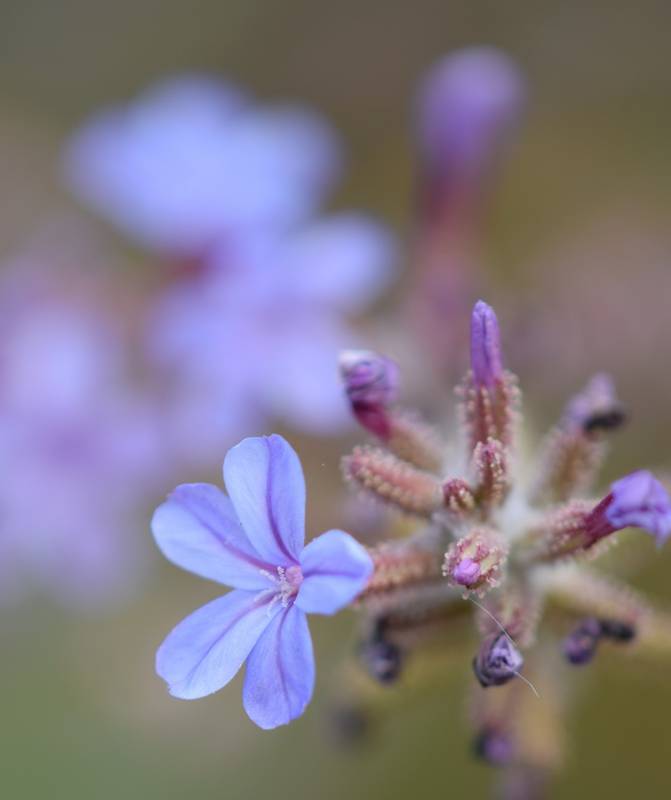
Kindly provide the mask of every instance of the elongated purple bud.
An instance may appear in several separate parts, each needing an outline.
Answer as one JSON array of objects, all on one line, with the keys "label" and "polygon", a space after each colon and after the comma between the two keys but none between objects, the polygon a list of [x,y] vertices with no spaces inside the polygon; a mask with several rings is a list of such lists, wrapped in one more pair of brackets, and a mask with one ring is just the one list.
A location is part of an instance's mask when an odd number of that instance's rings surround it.
[{"label": "elongated purple bud", "polygon": [[454,184],[473,183],[479,184],[489,173],[519,119],[524,103],[524,86],[520,73],[512,61],[505,54],[492,48],[476,47],[459,51],[444,58],[429,73],[420,91],[419,100],[419,141],[425,169],[435,180],[448,184],[443,191],[453,191]]},{"label": "elongated purple bud", "polygon": [[483,687],[497,686],[505,684],[518,674],[524,663],[523,656],[512,641],[505,633],[501,632],[485,638],[473,663],[473,669],[478,680]]},{"label": "elongated purple bud", "polygon": [[485,387],[491,390],[503,377],[503,371],[499,325],[495,312],[488,304],[481,300],[475,304],[472,314],[471,323],[471,366],[474,384],[478,387]]}]

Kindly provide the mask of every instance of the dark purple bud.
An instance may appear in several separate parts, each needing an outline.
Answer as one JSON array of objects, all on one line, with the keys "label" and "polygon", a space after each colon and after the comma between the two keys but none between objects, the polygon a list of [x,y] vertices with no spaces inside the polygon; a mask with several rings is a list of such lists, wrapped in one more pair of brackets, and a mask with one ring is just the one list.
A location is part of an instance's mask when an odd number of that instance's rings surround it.
[{"label": "dark purple bud", "polygon": [[362,658],[370,675],[382,684],[390,684],[396,681],[401,674],[403,663],[403,654],[399,647],[383,638],[376,636],[362,647]]},{"label": "dark purple bud", "polygon": [[518,674],[524,663],[523,656],[509,637],[503,632],[498,634],[494,634],[483,640],[479,651],[473,662],[473,669],[478,680],[483,687],[498,686],[506,683]]},{"label": "dark purple bud", "polygon": [[330,719],[331,725],[331,732],[336,744],[345,747],[358,745],[370,734],[371,722],[369,715],[364,708],[352,705],[338,707],[332,710]]},{"label": "dark purple bud", "polygon": [[620,643],[626,643],[632,641],[636,635],[636,628],[629,623],[618,620],[600,620],[601,634],[604,637]]},{"label": "dark purple bud", "polygon": [[476,386],[491,389],[503,376],[503,370],[501,354],[500,332],[497,318],[493,309],[483,301],[478,301],[474,307],[471,320],[471,367],[473,375],[473,380]]},{"label": "dark purple bud", "polygon": [[398,384],[398,367],[394,361],[370,351],[350,350],[342,353],[340,357],[340,370],[345,386],[345,390],[353,411],[361,425],[379,437],[386,438],[390,432],[390,425],[386,411],[396,400]]},{"label": "dark purple bud", "polygon": [[663,544],[671,534],[671,499],[662,484],[647,470],[639,470],[613,483],[609,495],[597,505],[587,517],[586,528],[590,540],[594,542],[615,531],[628,527],[638,527],[654,535],[659,545]]},{"label": "dark purple bud", "polygon": [[492,766],[504,766],[508,764],[513,760],[514,754],[514,747],[510,736],[495,728],[484,728],[477,736],[474,741],[474,751],[476,756]]},{"label": "dark purple bud", "polygon": [[574,397],[569,404],[565,414],[564,423],[573,429],[577,427],[588,434],[593,434],[615,430],[623,424],[626,418],[625,412],[617,397],[612,379],[606,374],[601,373],[594,376],[580,393]]},{"label": "dark purple bud", "polygon": [[372,351],[358,350],[349,350],[341,353],[340,360],[340,368],[348,397],[352,403],[363,403],[369,405],[375,405],[388,406],[395,401],[398,384],[398,368],[395,362]]},{"label": "dark purple bud", "polygon": [[601,623],[597,619],[591,618],[587,618],[578,625],[564,641],[563,647],[564,655],[569,662],[574,665],[583,665],[591,661],[595,654],[598,643],[602,633]]}]

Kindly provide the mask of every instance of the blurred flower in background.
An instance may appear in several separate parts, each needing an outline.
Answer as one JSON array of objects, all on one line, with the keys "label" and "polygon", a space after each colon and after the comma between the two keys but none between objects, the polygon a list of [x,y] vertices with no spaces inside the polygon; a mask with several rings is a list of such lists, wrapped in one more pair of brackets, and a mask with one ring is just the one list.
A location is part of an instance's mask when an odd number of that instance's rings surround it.
[{"label": "blurred flower in background", "polygon": [[321,204],[340,172],[341,159],[335,135],[320,117],[292,107],[259,108],[233,87],[212,77],[169,80],[125,108],[102,113],[75,135],[66,154],[66,170],[74,188],[84,200],[164,260],[182,262],[186,273],[167,281],[149,302],[146,352],[156,372],[169,420],[166,433],[184,458],[216,459],[238,434],[261,428],[272,418],[315,434],[341,430],[347,421],[346,406],[337,380],[337,351],[352,340],[345,316],[364,311],[393,277],[394,245],[389,231],[361,214],[341,213],[319,216]]},{"label": "blurred flower in background", "polygon": [[342,160],[335,134],[320,117],[297,107],[259,107],[237,87],[215,77],[187,76],[171,79],[149,89],[130,104],[98,113],[74,136],[65,154],[67,176],[78,195],[133,239],[150,250],[171,258],[199,258],[218,242],[256,228],[284,228],[310,217],[337,178]]},{"label": "blurred flower in background", "polygon": [[122,302],[102,273],[91,264],[69,263],[55,256],[58,245],[53,231],[44,244],[25,251],[5,266],[0,287],[0,460],[3,476],[0,486],[0,597],[8,600],[31,589],[54,594],[65,603],[89,608],[114,598],[132,586],[143,563],[143,527],[138,523],[146,502],[160,486],[162,472],[157,423],[151,405],[132,378]]},{"label": "blurred flower in background", "polygon": [[415,279],[408,301],[408,312],[421,344],[430,357],[441,378],[454,377],[455,356],[464,346],[463,333],[467,328],[469,310],[484,281],[481,247],[485,236],[486,213],[499,170],[520,122],[526,99],[525,82],[516,64],[504,53],[492,47],[472,47],[456,51],[437,62],[429,71],[420,85],[416,100],[414,125],[418,155],[418,212],[413,259]]}]

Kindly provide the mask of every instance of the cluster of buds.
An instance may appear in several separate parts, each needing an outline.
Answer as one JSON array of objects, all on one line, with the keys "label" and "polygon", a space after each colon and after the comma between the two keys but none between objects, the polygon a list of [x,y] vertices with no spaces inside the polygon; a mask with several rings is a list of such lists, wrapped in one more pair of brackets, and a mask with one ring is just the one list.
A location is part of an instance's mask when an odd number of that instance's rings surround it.
[{"label": "cluster of buds", "polygon": [[[607,438],[625,419],[610,378],[597,374],[569,404],[557,426],[550,432],[535,464],[524,464],[519,448],[520,394],[515,376],[504,368],[499,327],[494,310],[481,300],[473,308],[471,324],[471,367],[458,390],[461,448],[441,446],[442,435],[399,403],[398,368],[388,359],[370,352],[348,352],[342,359],[342,375],[353,413],[377,442],[356,449],[342,461],[346,480],[366,494],[424,522],[417,531],[371,550],[375,567],[368,586],[358,600],[367,616],[368,637],[361,650],[370,672],[386,684],[398,678],[412,651],[398,645],[410,626],[453,622],[455,607],[473,608],[482,640],[472,660],[476,681],[486,692],[524,676],[526,655],[531,656],[544,609],[551,606],[573,620],[574,630],[564,642],[564,655],[571,664],[587,664],[600,641],[650,645],[663,629],[667,638],[671,626],[659,623],[664,618],[626,590],[587,570],[580,562],[597,555],[617,531],[634,526],[653,534],[661,545],[671,534],[671,499],[660,482],[644,469],[615,481],[602,499],[586,497],[606,452]],[[494,728],[482,719],[476,749],[483,758],[495,764],[512,758],[509,741],[498,720]]]}]

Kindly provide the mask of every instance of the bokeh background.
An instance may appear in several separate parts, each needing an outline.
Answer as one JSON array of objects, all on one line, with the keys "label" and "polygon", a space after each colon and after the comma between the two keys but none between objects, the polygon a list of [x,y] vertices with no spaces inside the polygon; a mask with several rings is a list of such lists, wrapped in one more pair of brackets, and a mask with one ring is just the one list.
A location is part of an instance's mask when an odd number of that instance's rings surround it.
[{"label": "bokeh background", "polygon": [[[122,288],[145,286],[155,280],[156,264],[73,198],[63,180],[61,152],[68,136],[86,117],[108,103],[126,101],[154,80],[183,71],[209,71],[242,83],[263,100],[294,99],[319,110],[338,128],[346,145],[348,171],[332,205],[365,209],[378,215],[408,241],[415,215],[415,155],[413,109],[418,81],[436,59],[454,49],[475,44],[495,45],[514,58],[529,82],[527,115],[492,199],[484,244],[482,284],[511,333],[508,360],[521,377],[536,428],[556,417],[566,396],[589,375],[591,357],[614,373],[633,421],[620,438],[606,478],[643,464],[671,469],[671,429],[668,424],[671,263],[669,142],[671,130],[671,62],[667,46],[671,11],[665,3],[419,1],[411,3],[238,0],[138,0],[133,2],[1,0],[0,17],[0,259],[8,264],[40,235],[53,244],[62,229],[84,228]],[[457,657],[440,684],[403,693],[402,686],[373,736],[349,750],[334,746],[326,721],[344,654],[353,642],[351,616],[312,622],[318,659],[317,697],[302,720],[269,734],[255,729],[241,709],[238,680],[219,695],[192,704],[172,700],[153,670],[154,650],[172,625],[218,590],[170,566],[154,552],[147,524],[152,510],[175,481],[175,473],[159,476],[128,531],[144,555],[142,574],[131,592],[106,607],[64,608],[39,590],[6,602],[0,613],[0,684],[3,688],[0,730],[0,796],[8,798],[96,798],[323,798],[486,797],[492,772],[472,759],[463,697],[471,677],[466,660]],[[567,722],[568,759],[551,797],[671,795],[669,716],[671,699],[668,665],[626,658],[600,659],[591,667]],[[308,474],[308,528],[314,532],[344,523],[347,507],[337,464],[352,435],[326,439],[289,432]],[[670,555],[636,539],[634,584],[671,608]],[[399,304],[412,280],[411,259],[401,255],[402,279],[368,312],[378,340],[384,315]],[[176,480],[219,479],[215,464],[196,474],[178,474]],[[525,335],[546,321],[547,336]]]}]

